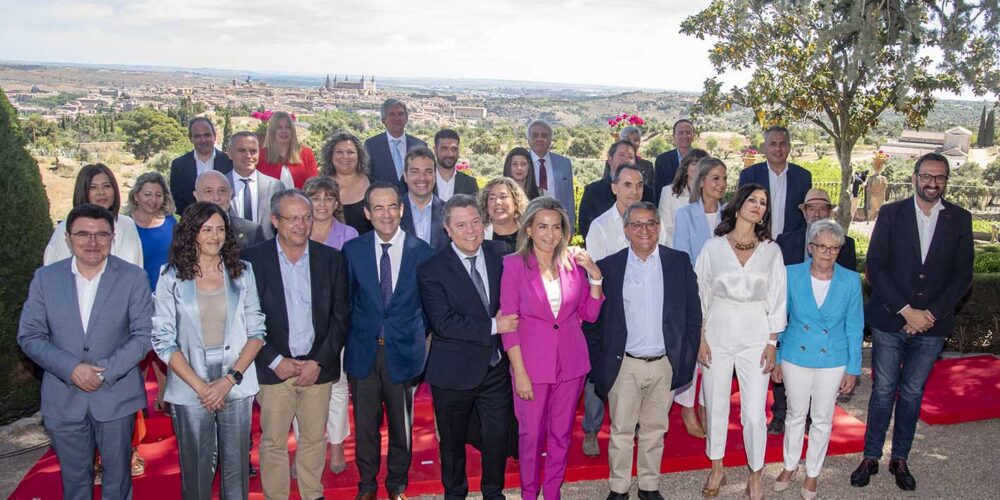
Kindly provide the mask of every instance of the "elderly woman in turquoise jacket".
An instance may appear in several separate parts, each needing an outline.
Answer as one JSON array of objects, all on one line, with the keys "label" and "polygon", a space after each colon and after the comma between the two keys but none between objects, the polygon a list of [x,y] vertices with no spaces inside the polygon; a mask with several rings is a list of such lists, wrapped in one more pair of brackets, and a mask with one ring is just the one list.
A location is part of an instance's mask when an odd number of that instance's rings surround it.
[{"label": "elderly woman in turquoise jacket", "polygon": [[772,374],[772,380],[785,383],[788,402],[784,439],[784,469],[775,480],[774,491],[782,491],[788,488],[798,469],[802,451],[806,415],[811,415],[812,421],[806,458],[806,475],[800,493],[807,500],[817,497],[817,482],[828,447],[837,395],[849,393],[855,386],[861,367],[861,351],[864,322],[860,274],[835,264],[845,238],[844,230],[833,220],[820,220],[811,224],[807,232],[808,249],[812,258],[803,263],[787,266],[788,322],[786,330],[780,335],[779,362]]}]

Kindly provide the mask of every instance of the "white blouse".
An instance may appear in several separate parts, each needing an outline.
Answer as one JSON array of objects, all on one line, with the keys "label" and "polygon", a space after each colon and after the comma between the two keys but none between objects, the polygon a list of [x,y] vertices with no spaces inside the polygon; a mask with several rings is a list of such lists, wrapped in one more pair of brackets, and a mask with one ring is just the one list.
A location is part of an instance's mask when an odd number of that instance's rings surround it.
[{"label": "white blouse", "polygon": [[[110,253],[115,256],[142,268],[143,264],[142,246],[134,221],[127,215],[118,215],[115,225],[115,233]],[[48,265],[58,261],[72,257],[72,253],[66,241],[66,220],[59,223],[52,234],[44,252],[43,265]]]},{"label": "white blouse", "polygon": [[559,278],[549,281],[543,278],[542,279],[545,291],[554,317],[558,318],[562,299],[561,292],[561,282]]},{"label": "white blouse", "polygon": [[690,193],[686,187],[680,195],[674,195],[672,189],[672,185],[668,184],[662,188],[658,209],[661,222],[661,236],[665,235],[665,240],[664,244],[669,247],[673,248],[673,243],[676,213],[679,208],[690,203]]},{"label": "white blouse", "polygon": [[828,294],[832,280],[821,280],[813,276],[811,276],[812,289],[817,308],[821,308]]}]

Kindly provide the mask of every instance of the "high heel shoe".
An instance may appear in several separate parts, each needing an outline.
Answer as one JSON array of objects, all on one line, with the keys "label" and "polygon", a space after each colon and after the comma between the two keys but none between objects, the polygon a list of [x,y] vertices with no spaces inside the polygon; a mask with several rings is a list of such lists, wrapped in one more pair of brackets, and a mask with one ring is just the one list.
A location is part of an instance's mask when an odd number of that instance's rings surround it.
[{"label": "high heel shoe", "polygon": [[702,493],[703,497],[708,498],[713,498],[718,496],[721,488],[723,486],[726,484],[726,477],[723,473],[722,477],[716,488],[710,488],[707,486],[708,482],[702,489]]},{"label": "high heel shoe", "polygon": [[779,481],[776,477],[773,487],[773,492],[782,492],[788,489],[791,483],[795,478],[799,469],[794,469],[791,473],[786,481]]},{"label": "high heel shoe", "polygon": [[818,491],[811,491],[807,489],[803,485],[800,490],[801,497],[805,500],[813,500],[818,496]]},{"label": "high heel shoe", "polygon": [[746,494],[749,499],[753,500],[758,499],[763,499],[764,497],[762,484],[761,487],[761,493],[759,497],[754,497],[754,496],[751,490],[751,486],[749,480],[749,478],[747,484],[745,491]]}]

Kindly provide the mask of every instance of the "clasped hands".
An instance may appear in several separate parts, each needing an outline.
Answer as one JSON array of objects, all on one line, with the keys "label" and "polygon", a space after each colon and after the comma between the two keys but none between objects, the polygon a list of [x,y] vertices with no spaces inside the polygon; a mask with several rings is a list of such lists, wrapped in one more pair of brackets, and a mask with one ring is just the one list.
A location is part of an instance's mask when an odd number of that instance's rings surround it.
[{"label": "clasped hands", "polygon": [[79,363],[72,371],[70,379],[73,384],[85,392],[93,392],[97,390],[103,385],[104,381],[103,372],[107,369],[98,367],[94,365],[86,363]]},{"label": "clasped hands", "polygon": [[274,370],[275,374],[282,380],[286,380],[293,377],[297,377],[297,379],[292,385],[299,387],[305,387],[313,385],[317,381],[320,371],[319,364],[313,360],[298,360],[285,357],[278,364]]},{"label": "clasped hands", "polygon": [[910,335],[914,335],[925,332],[934,326],[936,319],[930,311],[925,309],[917,309],[907,306],[900,313],[906,322],[903,328],[904,332]]}]

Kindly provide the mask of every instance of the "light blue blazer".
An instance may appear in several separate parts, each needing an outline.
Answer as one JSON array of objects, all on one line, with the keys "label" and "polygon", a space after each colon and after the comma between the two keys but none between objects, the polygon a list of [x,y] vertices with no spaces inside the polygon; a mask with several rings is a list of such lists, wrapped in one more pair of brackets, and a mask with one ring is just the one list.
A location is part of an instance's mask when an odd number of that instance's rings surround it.
[{"label": "light blue blazer", "polygon": [[864,323],[863,303],[860,274],[835,264],[831,285],[822,307],[817,308],[813,293],[810,272],[811,258],[803,263],[787,266],[788,319],[787,329],[779,335],[778,361],[784,360],[806,368],[830,368],[846,366],[846,374],[859,375],[861,368],[861,353]]},{"label": "light blue blazer", "polygon": [[[682,206],[675,212],[674,244],[673,249],[688,253],[693,267],[705,243],[714,236],[708,225],[703,203],[699,201]],[[724,205],[720,203],[719,209],[720,215]]]},{"label": "light blue blazer", "polygon": [[[194,280],[179,280],[175,269],[169,268],[159,279],[154,299],[155,303],[152,339],[153,348],[160,359],[169,365],[170,358],[174,352],[181,352],[195,373],[208,382],[208,375],[196,284]],[[246,262],[247,267],[237,280],[232,280],[228,272],[224,273],[227,310],[224,344],[223,373],[229,371],[235,364],[245,344],[251,339],[265,340],[265,317],[261,310],[254,276],[250,264]],[[201,405],[196,392],[170,369],[163,400],[173,404],[188,405]],[[233,387],[226,399],[231,401],[255,395],[259,390],[255,366],[251,363],[244,373],[242,383]]]}]

